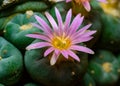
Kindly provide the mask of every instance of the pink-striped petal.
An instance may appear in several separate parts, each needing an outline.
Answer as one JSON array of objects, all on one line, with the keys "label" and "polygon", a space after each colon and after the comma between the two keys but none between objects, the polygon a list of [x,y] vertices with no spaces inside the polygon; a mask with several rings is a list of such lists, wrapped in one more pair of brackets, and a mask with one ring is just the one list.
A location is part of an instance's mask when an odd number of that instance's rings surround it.
[{"label": "pink-striped petal", "polygon": [[87,31],[89,32],[85,32],[81,37],[87,37],[92,35],[96,33],[96,31]]},{"label": "pink-striped petal", "polygon": [[79,22],[77,21],[81,22],[80,18],[81,20],[81,14],[78,14],[73,20],[70,26],[70,28],[76,27],[73,25],[75,25]]},{"label": "pink-striped petal", "polygon": [[73,26],[71,31],[72,33],[77,31],[81,24],[82,24],[84,17],[81,17],[79,21],[78,19],[78,23],[77,21],[75,25],[74,23],[74,28]]},{"label": "pink-striped petal", "polygon": [[49,33],[51,32],[51,27],[40,17],[36,15],[35,14],[35,18],[38,22],[45,30],[48,34]]},{"label": "pink-striped petal", "polygon": [[39,25],[34,23],[32,23],[33,26],[43,31],[44,31],[45,35],[46,33],[48,37],[51,38],[53,37],[52,33],[50,33],[47,31],[45,30],[47,29],[45,29]]},{"label": "pink-striped petal", "polygon": [[77,37],[82,35],[82,33],[83,35],[85,31],[90,27],[91,27],[92,24],[89,24],[83,27],[79,30],[71,35],[71,36],[73,39],[77,38]]},{"label": "pink-striped petal", "polygon": [[68,58],[68,52],[66,50],[62,50],[61,53],[67,60]]},{"label": "pink-striped petal", "polygon": [[72,37],[72,40],[83,39],[84,38],[91,37],[91,34],[92,36],[95,32],[96,34],[96,31],[87,31],[82,34],[79,34],[74,37]]},{"label": "pink-striped petal", "polygon": [[51,15],[47,12],[45,12],[45,14],[51,25],[53,29],[54,30],[58,29],[57,23],[56,22]]},{"label": "pink-striped petal", "polygon": [[68,54],[74,59],[80,62],[80,60],[78,56],[72,51],[71,50],[67,50]]},{"label": "pink-striped petal", "polygon": [[70,24],[72,15],[72,10],[70,9],[67,14],[66,17],[64,26],[65,25],[65,27],[64,27],[66,32],[66,30],[67,30]]},{"label": "pink-striped petal", "polygon": [[45,57],[53,51],[54,51],[54,48],[52,47],[48,48],[44,53],[44,57]]},{"label": "pink-striped petal", "polygon": [[67,3],[73,1],[71,0],[66,0]]},{"label": "pink-striped petal", "polygon": [[44,40],[50,42],[52,41],[47,37],[45,35],[39,34],[28,34],[25,36],[38,39]]},{"label": "pink-striped petal", "polygon": [[54,2],[58,3],[57,2],[65,1],[63,0],[49,0],[49,1]]},{"label": "pink-striped petal", "polygon": [[55,64],[59,56],[59,54],[53,53],[53,54],[50,60],[50,64],[53,65]]},{"label": "pink-striped petal", "polygon": [[51,46],[51,44],[47,42],[38,42],[33,44],[32,44],[26,47],[26,50],[36,49],[46,47]]},{"label": "pink-striped petal", "polygon": [[63,26],[62,18],[60,13],[58,9],[55,7],[55,13],[57,18],[59,29],[62,30]]},{"label": "pink-striped petal", "polygon": [[83,1],[82,3],[85,9],[89,12],[91,9],[89,1]]},{"label": "pink-striped petal", "polygon": [[91,27],[92,24],[89,24],[83,27],[79,30],[78,29],[77,33],[81,33],[86,31],[87,29]]},{"label": "pink-striped petal", "polygon": [[84,42],[86,42],[92,39],[94,37],[82,37],[84,38],[79,38],[72,40],[72,44],[76,44]]},{"label": "pink-striped petal", "polygon": [[45,32],[46,32],[44,28],[39,25],[35,23],[31,23],[33,26]]},{"label": "pink-striped petal", "polygon": [[59,54],[61,52],[57,49],[56,49],[53,51],[57,54]]},{"label": "pink-striped petal", "polygon": [[70,49],[79,51],[91,54],[95,54],[93,53],[95,52],[90,49],[86,47],[77,45],[74,45],[70,47]]},{"label": "pink-striped petal", "polygon": [[79,13],[74,19],[71,24],[69,29],[71,29],[67,32],[70,33],[67,35],[69,35],[73,34],[73,30],[75,32],[81,24],[82,22],[82,20]]}]

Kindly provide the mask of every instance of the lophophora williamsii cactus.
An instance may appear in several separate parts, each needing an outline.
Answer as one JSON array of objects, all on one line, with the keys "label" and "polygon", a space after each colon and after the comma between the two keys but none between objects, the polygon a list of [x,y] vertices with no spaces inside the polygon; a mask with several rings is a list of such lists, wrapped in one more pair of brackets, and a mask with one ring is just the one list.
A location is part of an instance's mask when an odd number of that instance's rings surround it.
[{"label": "lophophora williamsii cactus", "polygon": [[48,5],[45,0],[2,0],[0,3],[0,31],[4,29],[8,21],[10,21],[16,14],[20,13],[24,13],[29,10],[32,10],[34,12],[43,12],[48,9],[50,8],[51,4]]},{"label": "lophophora williamsii cactus", "polygon": [[119,77],[119,72],[120,68],[119,66],[119,62],[114,54],[107,50],[100,50],[99,48],[99,50],[95,52],[97,53],[93,55],[91,60],[89,61],[88,72],[92,77],[95,81],[97,86],[116,86],[116,82],[118,81]]},{"label": "lophophora williamsii cactus", "polygon": [[115,52],[119,52],[120,48],[120,35],[119,37],[120,29],[120,13],[119,4],[120,4],[119,0],[108,0],[108,3],[106,4],[101,4],[101,6],[104,11],[104,12],[101,13],[102,27],[102,32],[99,42],[100,42],[102,43],[98,43],[99,48],[105,49]]},{"label": "lophophora williamsii cactus", "polygon": [[88,55],[85,53],[94,54],[94,52],[90,49],[86,47],[85,47],[83,42],[86,42],[92,39],[93,37],[92,35],[97,32],[94,30],[88,30],[91,25],[92,24],[88,24],[80,28],[81,25],[84,19],[84,17],[79,14],[72,20],[71,21],[72,15],[72,10],[70,9],[66,15],[65,22],[63,22],[61,15],[58,9],[56,7],[55,9],[55,14],[57,19],[57,23],[54,19],[48,12],[45,12],[45,14],[51,26],[46,23],[42,18],[36,15],[35,16],[36,19],[39,24],[33,23],[33,27],[34,26],[43,31],[42,33],[28,34],[26,36],[31,38],[35,38],[39,40],[35,40],[33,43],[26,47],[27,50],[25,54],[25,67],[26,67],[29,74],[36,82],[41,83],[44,85],[49,86],[66,86],[71,85],[69,86],[74,86],[79,84],[86,71],[87,67],[88,60],[87,57]]},{"label": "lophophora williamsii cactus", "polygon": [[12,44],[7,41],[2,37],[0,37],[0,83],[5,85],[6,86],[11,86],[17,83],[18,81],[19,83],[20,78],[21,78],[23,70],[23,60],[22,55],[19,50],[12,45]]},{"label": "lophophora williamsii cactus", "polygon": [[[118,71],[119,71],[118,63],[116,59],[111,53],[110,51],[101,51],[97,53],[96,49],[106,49],[117,52],[116,51],[120,50],[119,32],[120,22],[119,15],[113,15],[109,13],[110,11],[105,8],[110,6],[116,9],[120,9],[119,4],[117,0],[113,0],[115,4],[108,4],[111,3],[109,0],[54,0],[23,0],[16,2],[16,0],[11,0],[11,3],[7,2],[0,10],[0,28],[0,32],[4,32],[2,36],[18,48],[19,48],[21,52],[25,52],[24,57],[24,61],[25,67],[30,76],[34,81],[31,82],[36,82],[40,85],[51,86],[77,86],[81,85],[85,86],[92,85],[100,85],[104,86],[108,85],[115,85],[118,79],[119,75]],[[94,54],[95,50],[96,55],[89,55],[93,58],[88,58],[88,53],[89,54]],[[115,10],[115,14],[119,14],[119,11]],[[98,4],[98,1],[106,3]],[[97,40],[98,43],[94,47]],[[94,48],[94,51],[89,48]],[[100,54],[104,57],[98,56]],[[114,75],[114,78],[110,75]],[[10,1],[8,0],[2,0],[5,1]],[[10,11],[7,10],[9,7]],[[1,22],[4,20],[6,22]],[[26,47],[26,52],[25,50]]]},{"label": "lophophora williamsii cactus", "polygon": [[34,15],[38,15],[42,17],[44,19],[46,18],[42,16],[43,15],[37,12],[34,12],[31,10],[28,11],[25,12],[27,13],[21,14],[23,13],[19,14],[18,14],[11,19],[6,25],[6,26],[4,30],[4,37],[12,43],[18,48],[24,50],[26,46],[30,44],[34,39],[29,38],[24,35],[32,33],[37,33],[41,32],[41,31],[34,27],[33,28],[32,22],[36,22],[35,17],[34,19]]}]

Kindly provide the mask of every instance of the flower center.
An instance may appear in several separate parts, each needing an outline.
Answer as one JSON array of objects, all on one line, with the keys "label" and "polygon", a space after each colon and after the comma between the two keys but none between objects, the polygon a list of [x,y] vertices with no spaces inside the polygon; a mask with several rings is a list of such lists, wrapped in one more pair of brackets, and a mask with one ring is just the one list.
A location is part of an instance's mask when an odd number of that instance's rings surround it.
[{"label": "flower center", "polygon": [[53,46],[58,49],[60,50],[64,50],[69,48],[71,45],[71,39],[70,41],[69,37],[65,37],[65,34],[61,35],[63,36],[55,36],[52,41]]}]

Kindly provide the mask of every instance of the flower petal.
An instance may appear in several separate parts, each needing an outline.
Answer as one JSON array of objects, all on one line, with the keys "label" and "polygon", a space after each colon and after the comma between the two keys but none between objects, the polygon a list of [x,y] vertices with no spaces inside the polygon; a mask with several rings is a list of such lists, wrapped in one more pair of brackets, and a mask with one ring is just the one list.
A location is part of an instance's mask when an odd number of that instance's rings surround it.
[{"label": "flower petal", "polygon": [[82,3],[85,9],[89,12],[91,9],[89,1],[85,0],[87,1],[83,1]]},{"label": "flower petal", "polygon": [[84,17],[84,16],[80,18],[80,21],[79,19],[77,23],[76,21],[76,23],[72,29],[73,29],[73,32],[76,32],[78,28],[79,28],[83,21]]},{"label": "flower petal", "polygon": [[85,34],[83,33],[93,24],[89,24],[85,26],[80,29],[76,32],[71,35],[72,38],[78,38],[76,37],[83,35],[81,34]]},{"label": "flower petal", "polygon": [[35,14],[35,18],[38,22],[45,30],[48,34],[49,33],[51,32],[51,29],[49,25],[40,17],[36,15]]},{"label": "flower petal", "polygon": [[39,25],[35,23],[32,23],[33,26],[45,32],[46,32],[44,28]]},{"label": "flower petal", "polygon": [[47,42],[38,42],[33,44],[32,44],[26,47],[26,50],[36,49],[46,47],[51,46],[51,44]]},{"label": "flower petal", "polygon": [[55,64],[59,56],[59,54],[53,53],[53,54],[50,60],[50,64],[53,65]]},{"label": "flower petal", "polygon": [[91,27],[92,24],[89,24],[83,27],[79,30],[78,31],[77,33],[81,33],[86,31],[87,29]]},{"label": "flower petal", "polygon": [[78,14],[73,20],[70,26],[70,28],[74,28],[75,26],[78,22],[79,21],[80,23],[81,19],[80,21],[81,15],[82,14]]},{"label": "flower petal", "polygon": [[78,56],[73,52],[71,50],[67,50],[68,54],[74,59],[80,62],[80,60]]},{"label": "flower petal", "polygon": [[68,59],[68,55],[67,51],[63,50],[62,49],[61,54],[67,59]]},{"label": "flower petal", "polygon": [[55,7],[55,13],[57,18],[59,29],[62,30],[63,26],[62,18],[60,13],[58,9]]},{"label": "flower petal", "polygon": [[48,48],[44,53],[44,57],[45,57],[53,51],[55,49],[52,47]]},{"label": "flower petal", "polygon": [[32,23],[33,26],[43,31],[44,31],[45,34],[49,34],[47,36],[50,38],[54,36],[50,33],[48,33],[48,31],[39,25],[34,23]]},{"label": "flower petal", "polygon": [[85,32],[92,24],[89,24],[83,27],[79,30],[71,35],[72,39],[75,39],[84,34]]},{"label": "flower petal", "polygon": [[55,3],[63,1],[65,0],[63,0],[48,0],[51,2],[57,2]]},{"label": "flower petal", "polygon": [[45,35],[39,34],[28,34],[25,36],[38,39],[44,40],[50,42],[52,41],[47,37]]},{"label": "flower petal", "polygon": [[87,37],[92,35],[97,32],[95,31],[95,29],[94,31],[88,31],[84,33],[81,37]]},{"label": "flower petal", "polygon": [[67,14],[66,16],[65,23],[65,27],[64,27],[65,29],[66,31],[69,26],[71,21],[72,14],[72,10],[70,9]]},{"label": "flower petal", "polygon": [[73,1],[71,0],[66,0],[67,3]]},{"label": "flower petal", "polygon": [[79,51],[91,54],[94,54],[94,50],[93,52],[92,50],[88,48],[83,46],[74,45],[70,47],[70,49]]},{"label": "flower petal", "polygon": [[80,14],[78,14],[74,19],[71,24],[69,28],[71,30],[68,31],[69,35],[72,35],[75,31],[76,33],[77,28],[78,29],[82,22],[84,17],[80,17]]},{"label": "flower petal", "polygon": [[91,37],[88,37],[79,38],[72,40],[72,44],[83,43],[81,42],[86,42],[92,39],[94,37],[89,36]]},{"label": "flower petal", "polygon": [[57,23],[56,22],[51,15],[47,12],[45,12],[45,14],[51,25],[53,29],[54,30],[58,29]]}]

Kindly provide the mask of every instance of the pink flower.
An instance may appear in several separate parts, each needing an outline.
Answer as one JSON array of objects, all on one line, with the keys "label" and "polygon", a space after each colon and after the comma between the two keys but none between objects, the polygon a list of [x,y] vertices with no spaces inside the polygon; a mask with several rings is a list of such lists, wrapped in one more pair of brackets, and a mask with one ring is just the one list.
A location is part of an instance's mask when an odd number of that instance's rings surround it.
[{"label": "pink flower", "polygon": [[43,33],[39,34],[28,34],[27,37],[35,38],[38,39],[42,40],[42,42],[38,42],[30,45],[25,48],[28,50],[41,48],[46,47],[47,49],[44,53],[44,57],[48,56],[51,53],[53,53],[51,58],[50,60],[50,64],[53,65],[54,65],[59,57],[59,56],[63,55],[62,56],[67,59],[70,57],[77,61],[80,61],[80,58],[76,55],[74,51],[78,51],[87,53],[92,54],[94,54],[94,52],[90,49],[84,46],[81,46],[80,43],[89,41],[90,40],[94,37],[91,36],[97,31],[93,31],[87,30],[91,25],[92,24],[89,24],[81,28],[79,28],[83,21],[84,17],[79,14],[74,18],[72,22],[71,21],[72,14],[71,9],[68,12],[66,16],[65,22],[63,23],[60,13],[57,8],[55,8],[56,18],[57,18],[57,22],[55,21],[51,15],[47,12],[45,12],[45,14],[48,20],[51,25],[50,27],[41,17],[40,17],[36,15],[35,16],[36,19],[39,24],[40,25],[33,23],[33,25],[43,31]]},{"label": "pink flower", "polygon": [[[80,4],[81,2],[82,4],[87,11],[89,12],[91,10],[90,1],[91,0],[75,0],[75,2]],[[98,0],[96,1],[102,2],[106,2],[106,0]],[[71,0],[66,0],[66,2],[69,2],[73,0]]]}]

